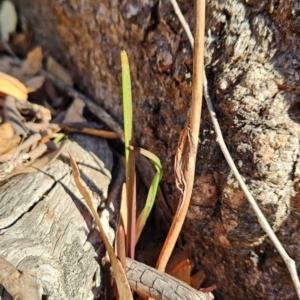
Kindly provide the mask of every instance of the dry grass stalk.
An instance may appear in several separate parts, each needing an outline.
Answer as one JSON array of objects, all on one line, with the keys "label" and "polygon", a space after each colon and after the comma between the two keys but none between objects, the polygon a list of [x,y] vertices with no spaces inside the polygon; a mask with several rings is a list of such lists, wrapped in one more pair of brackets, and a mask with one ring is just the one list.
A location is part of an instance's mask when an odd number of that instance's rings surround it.
[{"label": "dry grass stalk", "polygon": [[195,0],[195,43],[193,65],[193,76],[192,99],[188,124],[183,130],[180,138],[175,161],[175,172],[177,175],[176,181],[179,188],[182,192],[181,198],[174,218],[166,240],[163,247],[157,262],[157,269],[161,271],[165,270],[168,261],[170,257],[183,225],[190,202],[194,183],[195,165],[198,146],[198,140],[200,128],[202,102],[204,59],[204,38],[205,16],[205,0]]}]

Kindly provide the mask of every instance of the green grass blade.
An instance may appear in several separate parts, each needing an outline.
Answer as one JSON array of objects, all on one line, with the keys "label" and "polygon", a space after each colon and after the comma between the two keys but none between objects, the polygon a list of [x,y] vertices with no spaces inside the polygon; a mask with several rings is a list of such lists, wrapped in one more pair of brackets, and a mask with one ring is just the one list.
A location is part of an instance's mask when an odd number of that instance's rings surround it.
[{"label": "green grass blade", "polygon": [[132,105],[131,84],[130,71],[129,67],[129,63],[127,55],[125,51],[121,51],[122,82],[123,107],[124,129],[125,151],[126,177],[126,191],[128,214],[128,231],[126,235],[126,255],[134,259],[135,242],[136,214],[136,202],[135,197],[136,193],[135,180],[135,163],[134,152],[129,150],[130,144],[132,144],[134,140],[133,135],[133,121]]},{"label": "green grass blade", "polygon": [[149,189],[145,205],[139,217],[138,218],[136,226],[136,244],[140,236],[148,218],[153,207],[158,189],[159,187],[159,183],[163,175],[163,173],[161,163],[159,159],[156,155],[149,151],[142,148],[135,147],[131,147],[131,149],[133,149],[138,152],[152,161],[155,167],[156,171],[156,173]]}]

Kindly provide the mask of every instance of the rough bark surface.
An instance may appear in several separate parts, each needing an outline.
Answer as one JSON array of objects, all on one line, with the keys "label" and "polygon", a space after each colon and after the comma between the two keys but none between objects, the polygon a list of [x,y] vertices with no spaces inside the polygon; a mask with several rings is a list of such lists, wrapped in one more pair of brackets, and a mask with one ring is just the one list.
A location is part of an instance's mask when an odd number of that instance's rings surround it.
[{"label": "rough bark surface", "polygon": [[[49,299],[94,299],[93,289],[95,294],[99,293],[100,281],[99,259],[101,251],[99,233],[92,228],[93,220],[74,182],[68,161],[68,151],[72,154],[76,160],[83,178],[95,194],[95,205],[99,206],[101,201],[107,199],[107,191],[110,180],[110,172],[112,168],[112,154],[107,145],[106,141],[91,137],[75,135],[72,142],[69,141],[59,158],[42,171],[34,173],[17,176],[0,185],[0,255],[22,272],[26,270],[36,273],[38,281],[40,295],[47,295]],[[109,216],[108,210],[104,210],[101,217],[110,241],[114,239],[114,231],[108,226]],[[6,296],[1,294],[0,299]]]},{"label": "rough bark surface", "polygon": [[[267,218],[277,232],[289,254],[300,264],[299,239],[300,222],[299,193],[300,161],[299,157],[300,111],[299,99],[300,59],[296,45],[300,43],[299,9],[298,1],[211,0],[207,2],[206,41],[206,66],[210,90],[227,144],[238,167]],[[135,125],[139,144],[155,153],[161,158],[164,170],[163,191],[171,211],[164,211],[164,217],[170,220],[178,199],[178,193],[175,189],[173,170],[173,160],[180,130],[184,127],[191,94],[191,82],[192,50],[168,0],[152,1],[41,0],[15,0],[24,19],[28,22],[37,42],[63,63],[71,72],[78,86],[102,105],[117,119],[121,120],[120,64],[119,55],[121,49],[127,49],[131,64],[135,113]],[[207,111],[204,106],[202,121],[195,187],[191,205],[183,233],[183,243],[189,245],[198,267],[205,268],[210,283],[217,283],[217,299],[297,299],[285,266],[269,241],[264,239],[264,234],[237,183],[227,166],[219,150]],[[193,27],[193,4],[188,0],[181,0],[179,4],[189,23]]]}]

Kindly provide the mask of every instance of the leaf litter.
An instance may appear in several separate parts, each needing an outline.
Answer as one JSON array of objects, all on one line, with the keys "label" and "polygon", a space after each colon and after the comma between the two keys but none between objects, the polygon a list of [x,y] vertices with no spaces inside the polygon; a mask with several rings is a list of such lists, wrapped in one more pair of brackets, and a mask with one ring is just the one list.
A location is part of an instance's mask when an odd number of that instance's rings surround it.
[{"label": "leaf litter", "polygon": [[[31,49],[31,35],[27,30],[27,26],[22,24],[23,32],[16,32],[16,27],[11,24],[6,28],[2,27],[3,21],[1,7],[6,9],[13,19],[11,2],[5,0],[0,8],[0,27],[6,32],[1,32],[0,53],[0,135],[1,139],[0,146],[0,182],[16,175],[39,170],[47,166],[62,150],[62,142],[55,143],[57,135],[61,132],[79,132],[107,138],[118,138],[115,133],[94,128],[89,128],[83,114],[85,103],[78,98],[72,100],[63,91],[56,88],[53,83],[40,73],[44,66],[45,70],[60,79],[66,84],[72,86],[73,82],[71,74],[51,56],[47,56],[40,46],[36,46]],[[27,57],[21,60],[16,55]],[[59,121],[58,116],[63,116]],[[7,55],[13,53],[13,57]]]}]

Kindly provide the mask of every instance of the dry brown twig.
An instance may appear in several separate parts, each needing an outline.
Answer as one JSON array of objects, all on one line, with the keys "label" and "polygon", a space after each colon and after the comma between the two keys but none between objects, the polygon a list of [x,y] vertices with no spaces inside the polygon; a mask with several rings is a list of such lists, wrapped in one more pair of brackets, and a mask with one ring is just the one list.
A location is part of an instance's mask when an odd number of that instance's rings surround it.
[{"label": "dry brown twig", "polygon": [[161,271],[165,271],[166,266],[176,243],[185,219],[189,206],[194,183],[195,165],[198,145],[198,141],[200,126],[202,102],[204,59],[204,37],[205,15],[205,0],[195,0],[195,44],[193,64],[193,75],[192,98],[189,120],[187,125],[182,132],[179,140],[179,144],[175,160],[176,185],[182,192],[181,198],[169,232],[158,259],[156,268]]},{"label": "dry brown twig", "polygon": [[[204,95],[209,111],[217,137],[217,141],[222,151],[227,162],[245,195],[253,209],[257,217],[258,221],[268,236],[271,240],[284,261],[288,269],[294,285],[296,291],[299,299],[300,299],[300,285],[295,262],[287,253],[279,240],[272,229],[267,220],[261,211],[254,198],[251,194],[248,188],[244,182],[238,170],[235,165],[233,160],[228,150],[223,137],[216,115],[209,93],[208,89],[206,73],[204,68],[203,73]],[[179,19],[183,27],[187,34],[192,47],[194,47],[194,40],[189,27],[176,1],[177,0],[170,0]]]},{"label": "dry brown twig", "polygon": [[119,137],[116,133],[112,131],[102,130],[91,128],[81,126],[67,125],[63,124],[59,124],[60,128],[64,131],[66,131],[72,133],[80,133],[87,134],[104,138],[109,139],[115,139]]}]

